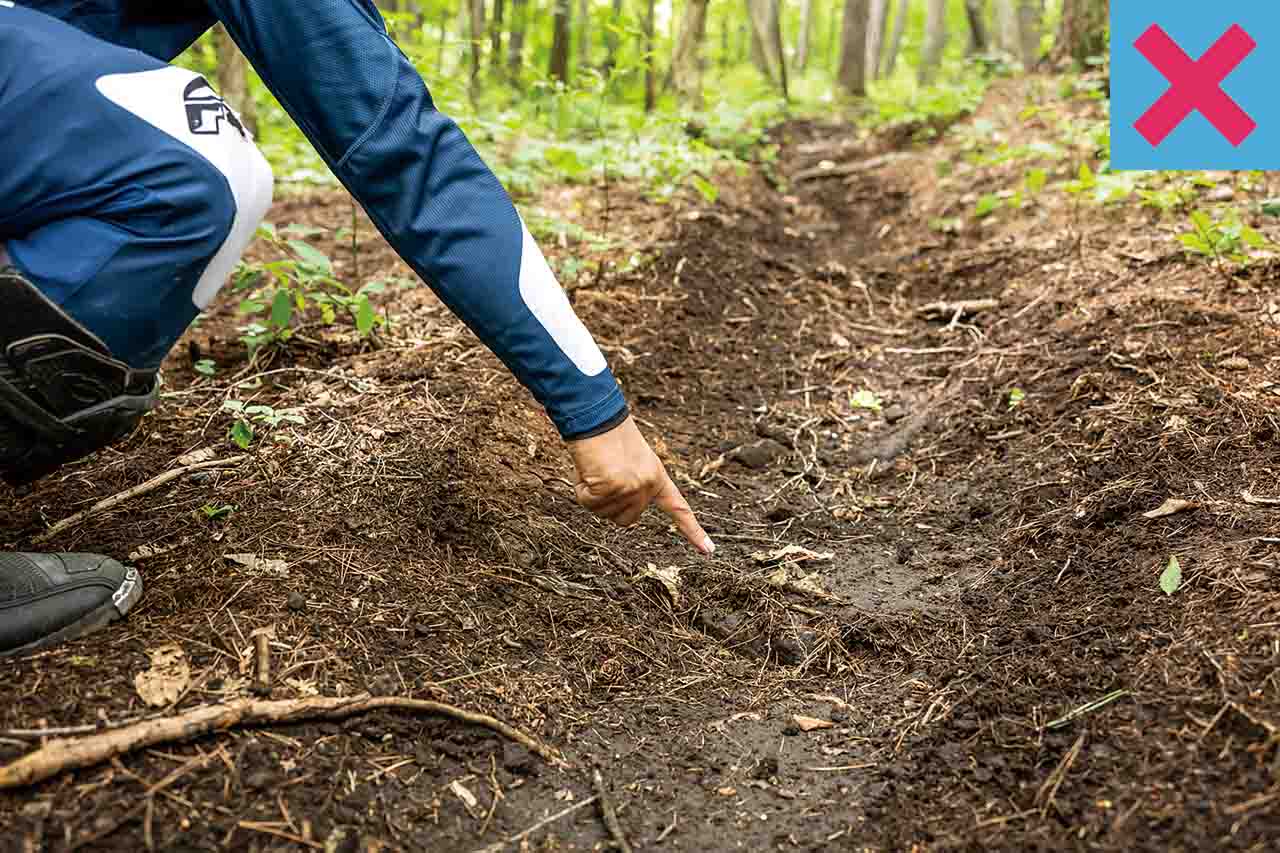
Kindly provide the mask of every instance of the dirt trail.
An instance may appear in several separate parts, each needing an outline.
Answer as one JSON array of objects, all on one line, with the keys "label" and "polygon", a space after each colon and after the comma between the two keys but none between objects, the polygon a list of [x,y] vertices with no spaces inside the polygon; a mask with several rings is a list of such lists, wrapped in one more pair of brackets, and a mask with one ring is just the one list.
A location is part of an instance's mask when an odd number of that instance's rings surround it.
[{"label": "dirt trail", "polygon": [[[49,849],[480,849],[592,795],[589,768],[599,767],[636,849],[1198,849],[1214,844],[1263,850],[1277,829],[1278,510],[1240,495],[1280,496],[1276,377],[1280,345],[1274,266],[1261,265],[1227,283],[1207,267],[1184,264],[1149,217],[1044,206],[1031,215],[951,237],[929,228],[954,196],[1017,178],[992,167],[939,186],[937,164],[958,157],[946,140],[841,175],[796,181],[780,192],[760,174],[726,186],[718,205],[674,211],[624,200],[609,213],[619,239],[647,235],[654,262],[572,293],[673,472],[721,548],[713,561],[697,560],[656,514],[626,534],[589,520],[572,504],[565,457],[550,427],[489,355],[422,291],[392,294],[396,331],[375,351],[325,329],[311,330],[254,394],[255,401],[304,408],[308,422],[268,440],[239,468],[184,480],[57,539],[57,546],[135,555],[150,587],[144,607],[106,636],[10,665],[0,686],[0,729],[66,725],[141,712],[132,679],[162,641],[182,644],[196,677],[180,708],[241,694],[248,686],[240,655],[253,628],[275,624],[280,696],[370,691],[438,698],[494,714],[563,748],[577,769],[559,772],[487,732],[386,712],[350,722],[244,731],[154,750],[0,798],[2,832]],[[226,380],[200,380],[189,355],[214,356],[226,377],[244,368],[231,300],[190,336],[193,351],[171,359],[166,407],[131,441],[5,503],[5,541],[21,548],[48,521],[170,468],[184,451],[224,443]],[[884,152],[843,128],[796,123],[777,130],[782,176],[803,174],[828,157],[852,163]],[[582,808],[531,836],[533,849],[598,849],[609,837],[594,808]],[[324,194],[282,202],[271,218],[337,227],[349,218],[343,197]],[[250,552],[287,562],[285,574],[250,574],[222,556]],[[363,279],[395,269],[385,245],[369,243],[359,259]],[[129,812],[149,786],[181,766],[185,774],[143,811]],[[1176,553],[1185,581],[1176,597],[1159,592],[1160,569]],[[929,303],[994,299],[978,313],[925,314]],[[1143,518],[1171,496],[1195,503],[1175,516]],[[647,570],[679,567],[675,594]],[[235,507],[218,522],[200,518],[203,505]],[[832,724],[806,733],[795,714]],[[0,759],[21,752],[0,733]]]}]

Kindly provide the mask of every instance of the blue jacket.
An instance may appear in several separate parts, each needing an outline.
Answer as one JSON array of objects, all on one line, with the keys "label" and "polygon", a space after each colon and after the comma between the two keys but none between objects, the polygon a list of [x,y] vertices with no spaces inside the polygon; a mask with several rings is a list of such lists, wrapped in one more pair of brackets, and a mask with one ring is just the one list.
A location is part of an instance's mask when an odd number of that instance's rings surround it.
[{"label": "blue jacket", "polygon": [[534,394],[566,439],[594,433],[619,422],[626,412],[624,397],[598,348],[577,318],[504,190],[453,121],[437,111],[418,72],[390,38],[372,0],[19,0],[20,5],[50,14],[107,41],[139,50],[164,62],[172,60],[218,20],[222,21],[260,76],[396,251]]}]

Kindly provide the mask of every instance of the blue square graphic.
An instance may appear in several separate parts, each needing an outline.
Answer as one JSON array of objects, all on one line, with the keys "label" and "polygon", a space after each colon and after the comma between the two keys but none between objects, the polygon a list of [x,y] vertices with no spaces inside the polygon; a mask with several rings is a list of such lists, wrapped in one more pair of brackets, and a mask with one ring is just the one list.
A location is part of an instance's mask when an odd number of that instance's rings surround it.
[{"label": "blue square graphic", "polygon": [[[1160,3],[1113,0],[1111,7],[1111,115],[1112,169],[1122,170],[1280,170],[1280,39],[1280,3],[1255,0],[1219,0],[1209,3],[1198,0],[1166,0]],[[1135,44],[1155,24],[1194,61],[1199,59],[1237,25],[1257,44],[1220,82],[1219,87],[1257,126],[1237,147],[1199,109],[1195,109],[1156,146],[1134,126],[1171,88],[1170,80]]]}]

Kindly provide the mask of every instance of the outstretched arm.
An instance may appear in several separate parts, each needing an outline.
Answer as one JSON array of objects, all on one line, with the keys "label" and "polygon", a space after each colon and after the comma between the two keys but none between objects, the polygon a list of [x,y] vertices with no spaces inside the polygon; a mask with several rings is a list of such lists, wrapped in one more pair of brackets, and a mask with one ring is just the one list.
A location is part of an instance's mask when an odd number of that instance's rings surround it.
[{"label": "outstretched arm", "polygon": [[586,507],[621,523],[632,523],[652,500],[670,512],[687,539],[709,553],[708,541],[665,471],[628,417],[626,402],[600,350],[575,313],[505,191],[454,122],[436,109],[420,75],[386,33],[380,14],[369,0],[207,0],[268,86],[394,248],[537,398],[572,448],[579,473],[579,499]]}]

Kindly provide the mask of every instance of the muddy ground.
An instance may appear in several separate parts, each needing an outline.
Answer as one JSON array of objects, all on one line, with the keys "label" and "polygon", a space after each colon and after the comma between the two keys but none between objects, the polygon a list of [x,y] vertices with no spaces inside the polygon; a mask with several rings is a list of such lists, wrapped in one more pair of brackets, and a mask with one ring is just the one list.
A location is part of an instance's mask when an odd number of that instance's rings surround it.
[{"label": "muddy ground", "polygon": [[[259,436],[246,461],[189,475],[58,535],[48,546],[128,556],[144,573],[148,595],[129,620],[85,641],[0,667],[0,761],[28,751],[31,730],[148,715],[133,681],[163,643],[182,646],[193,678],[166,714],[249,694],[251,632],[274,625],[275,698],[370,692],[441,700],[497,716],[563,751],[573,769],[558,769],[485,729],[409,713],[380,711],[344,721],[261,726],[154,747],[0,796],[5,850],[478,850],[511,839],[572,806],[506,849],[603,850],[610,837],[593,801],[592,769],[599,769],[622,830],[637,850],[1267,849],[1280,826],[1280,477],[1280,265],[1265,259],[1240,272],[1185,258],[1174,239],[1183,221],[1129,204],[1103,209],[1048,190],[1022,208],[972,222],[973,198],[1020,184],[1025,163],[964,166],[977,145],[1049,134],[1052,122],[1017,117],[1038,88],[1012,83],[936,142],[800,122],[777,128],[778,163],[724,185],[717,204],[652,205],[615,186],[607,215],[611,272],[578,280],[571,296],[607,352],[640,420],[720,547],[713,560],[694,556],[656,512],[627,532],[594,521],[573,504],[568,459],[546,419],[489,354],[425,290],[391,290],[379,301],[395,323],[373,343],[316,322],[270,361],[247,363],[231,293],[167,363],[165,405],[127,442],[3,500],[3,542],[24,549],[51,522],[175,467],[181,455],[204,448],[232,457],[224,399],[300,408],[305,420]],[[333,233],[351,219],[343,194],[287,193],[270,218],[330,229],[315,239],[353,282],[403,273],[365,223],[355,255]],[[550,192],[538,203],[591,231],[606,222],[599,187]],[[1204,205],[1253,210],[1269,188],[1256,176]],[[1182,588],[1166,596],[1158,581],[1173,555],[1182,565]],[[974,311],[924,309],[955,300],[990,300]],[[1074,175],[1075,161],[1049,164],[1050,184]],[[561,260],[585,247],[551,239],[548,252]],[[1172,497],[1188,503],[1172,515],[1144,518]],[[1095,107],[1075,101],[1054,108],[1079,119]],[[227,553],[284,561],[246,568]],[[811,178],[822,161],[858,167]],[[205,357],[219,365],[212,379],[192,370]],[[948,216],[966,219],[958,234],[937,226]],[[674,588],[650,575],[676,566]]]}]

